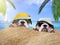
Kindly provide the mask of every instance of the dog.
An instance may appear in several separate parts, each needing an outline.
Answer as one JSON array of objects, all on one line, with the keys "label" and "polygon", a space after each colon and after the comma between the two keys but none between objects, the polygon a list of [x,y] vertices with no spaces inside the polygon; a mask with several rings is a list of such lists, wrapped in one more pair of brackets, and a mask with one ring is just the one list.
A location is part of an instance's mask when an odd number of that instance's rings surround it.
[{"label": "dog", "polygon": [[50,32],[50,33],[54,32],[54,27],[52,23],[51,24],[51,20],[50,23],[48,19],[42,19],[38,21],[37,20],[36,27],[35,26],[34,30],[42,32]]},{"label": "dog", "polygon": [[29,24],[33,24],[32,23],[31,19],[15,19],[17,20],[13,20],[12,24],[16,24],[18,27],[21,26],[28,28]]},{"label": "dog", "polygon": [[19,26],[23,26],[28,28],[28,25],[26,21],[24,20],[19,20],[18,23]]}]

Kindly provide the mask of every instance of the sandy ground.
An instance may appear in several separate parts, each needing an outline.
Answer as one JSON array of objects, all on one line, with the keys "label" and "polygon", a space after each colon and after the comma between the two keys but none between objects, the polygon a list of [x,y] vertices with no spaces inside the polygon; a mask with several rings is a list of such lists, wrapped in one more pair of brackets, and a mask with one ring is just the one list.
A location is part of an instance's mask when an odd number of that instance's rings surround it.
[{"label": "sandy ground", "polygon": [[11,27],[3,30],[0,30],[0,45],[60,45],[60,31],[58,30],[54,32],[56,33],[52,33],[42,32],[35,31],[31,29],[29,29],[22,27],[13,27],[15,28]]}]

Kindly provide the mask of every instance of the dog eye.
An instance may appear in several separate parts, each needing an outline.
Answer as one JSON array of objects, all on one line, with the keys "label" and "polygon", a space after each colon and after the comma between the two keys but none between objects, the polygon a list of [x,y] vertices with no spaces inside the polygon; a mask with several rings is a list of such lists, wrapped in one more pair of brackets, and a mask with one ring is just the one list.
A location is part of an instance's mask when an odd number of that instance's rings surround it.
[{"label": "dog eye", "polygon": [[40,27],[41,25],[42,24],[37,25]]}]

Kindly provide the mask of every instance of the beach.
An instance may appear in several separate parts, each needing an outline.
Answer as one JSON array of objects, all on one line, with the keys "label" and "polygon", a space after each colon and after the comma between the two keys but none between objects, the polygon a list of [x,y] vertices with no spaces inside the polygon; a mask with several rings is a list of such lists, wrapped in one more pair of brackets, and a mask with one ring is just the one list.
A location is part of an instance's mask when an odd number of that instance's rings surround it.
[{"label": "beach", "polygon": [[8,27],[8,28],[1,30],[0,31],[0,45],[60,45],[60,30],[55,30],[55,33],[42,32],[34,31],[33,29],[29,29],[24,27]]}]

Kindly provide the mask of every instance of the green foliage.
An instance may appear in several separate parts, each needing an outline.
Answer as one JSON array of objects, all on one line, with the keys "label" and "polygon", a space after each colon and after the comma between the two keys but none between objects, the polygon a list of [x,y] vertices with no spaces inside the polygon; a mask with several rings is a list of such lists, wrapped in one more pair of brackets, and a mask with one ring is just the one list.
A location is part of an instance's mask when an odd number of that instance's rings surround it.
[{"label": "green foliage", "polygon": [[39,10],[39,14],[41,12],[44,7],[49,1],[50,0],[44,0],[44,1],[40,7]]},{"label": "green foliage", "polygon": [[[59,21],[60,13],[60,0],[52,0],[52,10],[55,21],[58,22]],[[50,0],[45,0],[42,4],[39,9],[39,14],[41,11],[44,7],[49,1]]]},{"label": "green foliage", "polygon": [[12,6],[15,10],[16,8],[12,2],[11,0],[7,0]]},{"label": "green foliage", "polygon": [[16,9],[14,5],[11,0],[0,0],[0,14],[1,12],[4,16],[6,14],[7,6],[6,5],[6,1],[7,1],[11,4],[14,9]]},{"label": "green foliage", "polygon": [[4,15],[6,12],[6,4],[5,0],[0,0],[0,12]]},{"label": "green foliage", "polygon": [[56,22],[58,22],[60,15],[60,0],[53,0],[52,5],[53,16],[54,16]]}]

